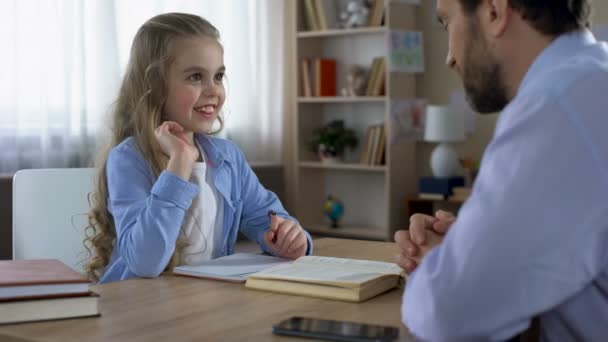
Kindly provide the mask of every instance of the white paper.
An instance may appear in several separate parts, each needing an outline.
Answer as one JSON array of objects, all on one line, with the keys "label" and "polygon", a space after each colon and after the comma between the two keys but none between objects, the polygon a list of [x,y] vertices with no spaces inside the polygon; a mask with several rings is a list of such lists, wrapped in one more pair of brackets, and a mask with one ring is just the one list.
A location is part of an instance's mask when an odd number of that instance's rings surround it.
[{"label": "white paper", "polygon": [[389,274],[402,275],[402,270],[397,264],[384,262],[329,257],[309,256],[298,258],[292,265],[281,265],[259,272],[256,277],[268,279],[278,279],[308,282],[318,282],[330,284],[341,284],[360,285],[366,282],[374,279],[382,275]]},{"label": "white paper", "polygon": [[298,259],[295,263],[302,264],[307,264],[327,266],[337,267],[341,268],[346,267],[353,269],[356,269],[370,271],[376,273],[382,273],[401,274],[402,270],[398,265],[394,263],[377,261],[354,259],[338,258],[334,257],[312,256],[305,256]]},{"label": "white paper", "polygon": [[238,253],[210,260],[200,265],[179,266],[174,268],[174,273],[178,274],[187,275],[198,277],[204,277],[238,281],[244,281],[250,275],[274,266],[281,264],[288,264],[292,262],[291,260],[260,254],[242,253]]}]

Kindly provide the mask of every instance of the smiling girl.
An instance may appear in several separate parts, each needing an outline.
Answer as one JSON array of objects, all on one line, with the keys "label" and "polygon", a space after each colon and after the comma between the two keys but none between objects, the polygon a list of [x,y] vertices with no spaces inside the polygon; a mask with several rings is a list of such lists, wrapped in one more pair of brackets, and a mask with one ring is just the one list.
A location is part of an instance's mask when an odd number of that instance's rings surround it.
[{"label": "smiling girl", "polygon": [[[194,264],[233,253],[238,232],[257,242],[263,250],[273,255],[294,259],[312,252],[312,241],[309,235],[285,210],[276,196],[261,185],[239,149],[232,142],[212,136],[223,127],[221,110],[225,100],[223,48],[219,41],[219,31],[207,21],[195,15],[179,13],[168,13],[151,18],[139,29],[134,39],[128,65],[113,112],[111,142],[101,162],[85,245],[94,253],[86,266],[89,277],[102,283],[138,277],[155,277],[177,265]],[[272,210],[276,215],[267,215]]]}]

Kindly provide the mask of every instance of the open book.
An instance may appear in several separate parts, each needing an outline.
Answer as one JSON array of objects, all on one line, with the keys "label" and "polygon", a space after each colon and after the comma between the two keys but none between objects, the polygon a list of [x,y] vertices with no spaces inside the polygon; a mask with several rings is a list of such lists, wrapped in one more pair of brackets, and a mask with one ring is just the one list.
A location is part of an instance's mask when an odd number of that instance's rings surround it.
[{"label": "open book", "polygon": [[314,256],[303,256],[291,264],[279,265],[250,275],[246,283],[246,287],[253,289],[289,294],[308,296],[354,302],[361,302],[402,284],[405,278],[405,274],[397,264],[384,262]]}]

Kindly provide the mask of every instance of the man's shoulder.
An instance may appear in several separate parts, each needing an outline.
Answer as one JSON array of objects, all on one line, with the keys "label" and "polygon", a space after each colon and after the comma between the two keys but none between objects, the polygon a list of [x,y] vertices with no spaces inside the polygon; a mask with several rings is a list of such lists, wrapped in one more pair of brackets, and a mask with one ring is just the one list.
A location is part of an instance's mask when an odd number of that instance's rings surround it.
[{"label": "man's shoulder", "polygon": [[[548,96],[557,99],[567,98],[574,88],[579,90],[584,89],[591,96],[596,93],[604,93],[604,89],[608,88],[608,48],[602,43],[583,50],[576,54],[555,63],[553,67],[549,68],[537,78],[527,90],[528,95],[534,97],[541,95]],[[603,85],[602,89],[598,89],[598,85]]]}]

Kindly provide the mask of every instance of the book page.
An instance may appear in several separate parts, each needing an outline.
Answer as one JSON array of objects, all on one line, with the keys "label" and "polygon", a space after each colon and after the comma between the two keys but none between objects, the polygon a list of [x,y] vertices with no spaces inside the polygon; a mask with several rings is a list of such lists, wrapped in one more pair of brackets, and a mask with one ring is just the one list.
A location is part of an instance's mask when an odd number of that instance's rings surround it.
[{"label": "book page", "polygon": [[386,273],[375,272],[359,268],[347,267],[336,267],[336,263],[328,266],[322,263],[300,263],[296,262],[290,265],[281,265],[256,273],[251,277],[266,279],[276,279],[334,285],[346,287],[358,287],[365,283],[381,277]]},{"label": "book page", "polygon": [[249,275],[277,265],[286,263],[291,265],[292,261],[282,258],[259,254],[243,253],[238,253],[210,260],[199,265],[187,265],[175,267],[173,271],[176,274],[205,277],[230,280],[245,280]]},{"label": "book page", "polygon": [[401,275],[403,271],[397,264],[393,263],[375,261],[352,259],[330,257],[318,256],[305,256],[296,260],[295,263],[308,264],[331,267],[336,267],[342,269],[347,268],[353,270],[357,270],[383,274],[392,274]]}]

